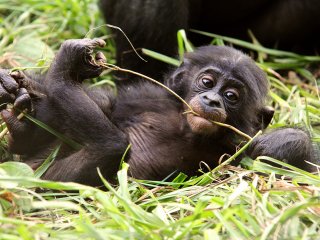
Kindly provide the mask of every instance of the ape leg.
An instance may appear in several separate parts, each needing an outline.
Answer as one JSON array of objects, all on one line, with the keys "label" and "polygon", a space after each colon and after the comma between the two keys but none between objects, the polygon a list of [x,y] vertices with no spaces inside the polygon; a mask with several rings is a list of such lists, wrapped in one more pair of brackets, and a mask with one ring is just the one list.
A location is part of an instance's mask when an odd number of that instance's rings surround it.
[{"label": "ape leg", "polygon": [[315,162],[315,159],[313,147],[309,137],[307,133],[299,129],[289,128],[283,128],[260,136],[256,138],[247,150],[247,155],[254,159],[259,156],[268,156],[288,163],[292,165],[311,172],[317,170],[312,166],[304,161]]},{"label": "ape leg", "polygon": [[[2,107],[1,116],[3,120],[4,120],[9,131],[8,140],[8,149],[13,153],[26,155],[35,152],[43,146],[47,144],[49,139],[53,137],[42,129],[39,128],[25,117],[19,120],[17,117],[22,111],[27,111],[27,113],[37,117],[31,110],[35,107],[41,116],[41,108],[39,104],[41,98],[42,98],[46,95],[41,92],[38,85],[30,79],[26,79],[24,75],[20,72],[15,72],[9,73],[9,71],[1,69],[0,72],[0,102]],[[9,110],[5,109],[8,103],[12,103],[13,108]]]},{"label": "ape leg", "polygon": [[[69,40],[63,43],[53,63],[50,68],[45,80],[45,86],[47,90],[49,103],[53,106],[55,113],[55,122],[51,123],[53,128],[61,132],[66,136],[83,145],[82,149],[62,159],[57,159],[44,176],[45,178],[55,180],[85,182],[91,184],[95,184],[99,181],[97,175],[96,168],[100,167],[107,178],[112,177],[118,168],[121,157],[128,145],[126,135],[121,131],[109,120],[101,109],[85,92],[81,84],[84,79],[98,76],[103,70],[100,64],[104,59],[101,53],[97,53],[94,60],[92,55],[94,47],[101,46],[105,43],[98,39],[84,39],[80,40]],[[72,171],[66,172],[67,169]]]}]

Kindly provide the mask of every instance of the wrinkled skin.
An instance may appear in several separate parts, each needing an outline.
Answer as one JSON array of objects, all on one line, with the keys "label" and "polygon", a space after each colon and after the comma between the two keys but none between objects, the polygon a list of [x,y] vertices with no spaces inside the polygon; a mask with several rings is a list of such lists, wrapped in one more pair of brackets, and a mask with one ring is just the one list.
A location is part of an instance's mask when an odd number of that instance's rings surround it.
[{"label": "wrinkled skin", "polygon": [[[59,154],[42,178],[53,180],[73,181],[97,186],[100,182],[97,172],[97,166],[106,178],[111,180],[118,170],[121,159],[130,142],[131,146],[125,158],[130,165],[129,174],[136,178],[159,180],[181,171],[191,175],[196,174],[201,160],[211,167],[217,166],[222,155],[235,153],[243,139],[229,129],[213,124],[210,120],[229,124],[252,136],[267,126],[274,112],[264,104],[268,89],[268,84],[264,74],[251,59],[240,52],[228,47],[206,46],[186,55],[183,64],[165,78],[167,86],[176,91],[198,114],[184,113],[188,108],[179,100],[163,88],[155,84],[143,81],[120,87],[116,96],[110,89],[85,87],[82,83],[84,79],[96,77],[103,71],[101,64],[106,62],[101,52],[93,53],[94,48],[104,46],[104,41],[97,39],[82,39],[80,40],[68,40],[63,43],[44,79],[37,81],[24,77],[22,73],[10,73],[5,70],[0,70],[0,101],[3,107],[8,103],[12,103],[14,107],[11,111],[3,109],[1,115],[9,130],[9,151],[20,154],[25,161],[35,168],[43,161],[58,144],[62,144]],[[262,154],[283,160],[305,169],[310,170],[304,160],[312,161],[313,150],[308,135],[299,129],[285,128],[262,135],[256,139],[248,150],[247,155],[254,158]],[[48,132],[25,118],[18,120],[17,116],[24,108],[30,115],[78,144],[79,148],[72,148]]]}]

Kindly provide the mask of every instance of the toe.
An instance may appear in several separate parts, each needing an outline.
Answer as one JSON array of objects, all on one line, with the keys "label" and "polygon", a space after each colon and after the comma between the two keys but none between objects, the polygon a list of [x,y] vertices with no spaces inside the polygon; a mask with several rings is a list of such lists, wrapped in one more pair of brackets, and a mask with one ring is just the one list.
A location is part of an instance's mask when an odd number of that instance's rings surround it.
[{"label": "toe", "polygon": [[0,80],[2,84],[2,85],[5,89],[6,90],[10,93],[14,93],[16,92],[18,88],[18,84],[15,80],[14,78],[9,75],[8,71],[5,70],[1,70],[0,73]]},{"label": "toe", "polygon": [[18,93],[16,99],[14,103],[14,108],[16,108],[22,111],[23,110],[27,109],[30,110],[31,108],[31,98],[26,89],[24,88],[20,88],[18,91]]}]

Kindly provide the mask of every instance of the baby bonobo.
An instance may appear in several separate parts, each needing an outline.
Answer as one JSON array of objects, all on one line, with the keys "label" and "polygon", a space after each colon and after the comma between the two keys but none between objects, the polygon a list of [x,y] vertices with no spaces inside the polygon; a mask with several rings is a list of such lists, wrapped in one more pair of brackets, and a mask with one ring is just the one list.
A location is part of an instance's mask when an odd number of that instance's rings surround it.
[{"label": "baby bonobo", "polygon": [[[64,181],[73,181],[97,186],[100,182],[97,172],[97,166],[107,179],[112,179],[118,170],[121,159],[129,144],[132,144],[124,159],[130,164],[129,174],[135,178],[160,180],[175,172],[183,172],[189,175],[196,174],[201,160],[212,167],[217,165],[222,155],[227,154],[232,155],[244,140],[232,130],[212,123],[210,120],[229,124],[251,136],[268,125],[274,113],[264,104],[268,89],[268,83],[265,75],[250,58],[238,51],[229,47],[209,46],[198,48],[195,52],[186,54],[183,64],[165,78],[165,83],[185,100],[197,114],[184,113],[187,109],[186,105],[162,87],[147,81],[140,81],[119,89],[116,96],[110,89],[96,88],[87,88],[82,85],[83,80],[99,76],[103,69],[102,64],[106,60],[101,52],[93,53],[94,48],[104,46],[104,41],[97,39],[81,39],[79,40],[68,40],[63,43],[44,79],[39,81],[24,78],[18,73],[9,74],[5,69],[0,71],[0,103],[12,103],[14,107],[12,111],[2,110],[1,114],[9,130],[9,151],[21,155],[27,163],[33,166],[39,165],[61,141],[50,133],[32,122],[25,117],[17,121],[18,109],[28,109],[30,115],[49,126],[69,139],[81,144],[81,148],[73,149],[63,143],[60,151],[54,162],[44,175],[45,179]],[[311,170],[305,160],[312,161],[313,149],[308,135],[299,129],[283,128],[256,138],[245,154],[255,159],[258,155],[267,155],[290,163],[305,169]]]}]

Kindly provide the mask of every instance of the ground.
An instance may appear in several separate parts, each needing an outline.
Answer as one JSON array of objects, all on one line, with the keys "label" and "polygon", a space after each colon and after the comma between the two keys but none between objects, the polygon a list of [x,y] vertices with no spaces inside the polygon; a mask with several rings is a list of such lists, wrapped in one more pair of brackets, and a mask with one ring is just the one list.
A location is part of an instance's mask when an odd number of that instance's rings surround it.
[{"label": "ground", "polygon": [[[43,169],[34,172],[20,161],[0,164],[0,239],[191,239],[318,239],[320,232],[320,175],[307,173],[289,166],[289,170],[273,167],[267,163],[244,158],[241,167],[221,166],[196,178],[188,179],[182,174],[170,182],[155,182],[144,180],[128,179],[126,163],[118,174],[119,184],[112,186],[101,178],[102,189],[76,184],[44,181],[39,179]],[[1,67],[44,70],[50,62],[60,43],[69,38],[98,37],[105,39],[108,43],[105,53],[109,63],[113,63],[114,44],[105,27],[93,29],[103,24],[94,0],[77,1],[71,0],[62,1],[54,0],[49,3],[38,0],[23,0],[17,1],[1,0],[0,5],[0,63]],[[259,65],[267,73],[271,84],[270,103],[276,111],[270,128],[297,125],[309,130],[316,145],[320,142],[320,121],[319,70],[320,57],[315,56],[307,57],[271,49],[266,49],[256,43],[250,43],[211,34],[214,44],[231,44],[248,49]],[[101,78],[92,80],[94,85],[112,84],[112,75],[107,72]],[[18,156],[13,156],[5,151],[6,141],[2,138],[0,154],[2,159],[17,160]],[[182,32],[177,36],[185,43],[180,46],[180,51],[191,50]],[[144,51],[148,54],[175,64],[177,60],[167,58],[149,51]],[[265,160],[272,162],[276,160],[266,158]],[[54,151],[48,161],[55,155]]]}]

